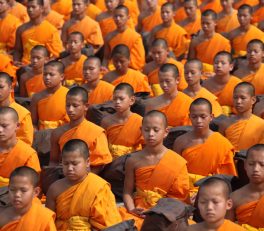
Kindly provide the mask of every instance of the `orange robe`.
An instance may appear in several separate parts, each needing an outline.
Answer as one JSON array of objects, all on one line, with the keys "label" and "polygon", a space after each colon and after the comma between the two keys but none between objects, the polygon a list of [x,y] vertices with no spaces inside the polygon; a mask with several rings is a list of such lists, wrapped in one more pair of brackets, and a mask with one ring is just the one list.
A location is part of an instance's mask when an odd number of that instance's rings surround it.
[{"label": "orange robe", "polygon": [[57,230],[63,231],[70,230],[102,230],[108,227],[116,224],[121,222],[121,218],[116,207],[115,198],[111,191],[110,186],[107,182],[98,176],[90,172],[83,181],[77,184],[72,186],[65,191],[60,194],[56,199],[56,224]]},{"label": "orange robe", "polygon": [[21,140],[19,138],[15,146],[7,153],[1,153],[0,156],[0,176],[5,178],[9,178],[10,175],[13,170],[18,167],[23,166],[27,166],[32,168],[39,172],[41,171],[38,157],[36,151],[29,146],[29,145]]},{"label": "orange robe", "polygon": [[228,231],[226,230],[230,231],[228,230],[232,231],[230,230],[235,231],[245,231],[245,229],[237,224],[229,220],[224,219],[226,220],[224,222],[217,230],[218,231]]},{"label": "orange robe", "polygon": [[201,12],[205,12],[203,11],[210,9],[216,12],[217,14],[221,12],[222,10],[222,8],[220,0],[210,0],[206,5],[202,6],[201,11]]},{"label": "orange robe", "polygon": [[16,81],[16,73],[17,67],[13,65],[12,59],[6,54],[0,53],[0,61],[1,59],[0,66],[0,72],[4,72],[8,73],[12,78],[13,76],[14,81],[12,82],[15,83]]},{"label": "orange robe", "polygon": [[26,81],[25,83],[27,94],[29,97],[32,97],[32,95],[41,91],[45,89],[46,89],[46,87],[43,80],[43,74],[38,74],[40,75],[36,75],[27,80]]},{"label": "orange robe", "polygon": [[47,15],[45,19],[49,22],[56,28],[59,30],[61,29],[64,23],[64,16],[53,10],[51,10],[48,15]]},{"label": "orange robe", "polygon": [[94,20],[96,20],[96,17],[102,13],[101,9],[100,9],[95,5],[91,3],[89,3],[86,10],[86,15],[93,19]]},{"label": "orange robe", "polygon": [[104,0],[96,0],[96,1],[95,5],[100,9],[103,11],[107,10],[106,9],[105,2]]},{"label": "orange robe", "polygon": [[125,6],[129,9],[129,13],[130,17],[131,18],[134,25],[136,26],[138,22],[139,13],[138,4],[137,6],[137,1],[135,0],[125,0],[124,3]]},{"label": "orange robe", "polygon": [[19,220],[12,221],[0,228],[1,231],[19,231],[28,229],[26,227],[34,229],[34,231],[56,231],[55,223],[54,222],[55,216],[56,216],[54,212],[47,208],[46,208],[41,204],[35,203],[33,202],[29,211],[24,214]]},{"label": "orange robe", "polygon": [[156,11],[152,14],[142,19],[142,32],[149,32],[156,26],[162,23],[161,14],[161,7],[159,6],[157,6]]},{"label": "orange robe", "polygon": [[239,22],[238,21],[237,14],[237,10],[233,10],[235,11],[230,15],[226,15],[223,17],[219,19],[218,19],[216,28],[216,32],[221,33],[227,33],[240,26]]},{"label": "orange robe", "polygon": [[252,16],[253,17],[252,22],[254,23],[258,23],[262,21],[264,21],[264,8],[263,6],[261,7],[254,12]]},{"label": "orange robe", "polygon": [[66,95],[69,89],[62,86],[54,93],[54,94],[42,99],[38,101],[37,106],[38,115],[39,119],[39,129],[52,129],[62,125],[67,122],[69,122],[69,119],[66,112]]},{"label": "orange robe", "polygon": [[247,149],[256,144],[264,144],[264,120],[259,117],[252,114],[250,118],[247,120],[240,120],[233,124],[228,127],[225,131],[225,135],[228,140],[232,143],[235,148],[235,150],[243,150]]},{"label": "orange robe", "polygon": [[175,23],[177,23],[181,21],[186,19],[187,17],[187,15],[185,11],[183,6],[179,7],[178,7],[175,12],[174,19]]},{"label": "orange robe", "polygon": [[22,4],[16,1],[14,6],[13,7],[9,9],[9,14],[11,14],[18,18],[19,19],[21,23],[25,23],[29,21],[29,17],[27,13],[27,8]]},{"label": "orange robe", "polygon": [[108,144],[104,129],[86,120],[85,119],[82,123],[77,126],[72,128],[67,131],[60,137],[59,142],[60,149],[61,151],[63,147],[66,142],[72,139],[81,139],[86,142],[89,148],[90,152],[90,161],[92,166],[104,165],[109,163],[112,161],[112,157],[110,153],[108,148]]},{"label": "orange robe", "polygon": [[68,20],[70,17],[72,10],[72,0],[56,0],[51,6],[52,10],[53,10],[59,13],[59,14],[64,15],[64,20]]},{"label": "orange robe", "polygon": [[194,22],[190,22],[187,24],[183,26],[182,26],[187,33],[188,34],[188,38],[190,39],[192,35],[196,34],[200,29],[201,31],[201,14],[200,10],[197,10],[196,16],[196,20]]},{"label": "orange robe", "polygon": [[258,5],[259,3],[259,1],[257,0],[238,0],[240,1],[235,1],[233,5],[234,8],[237,9],[242,5],[245,4],[252,6],[252,7]]},{"label": "orange robe", "polygon": [[203,144],[199,144],[186,148],[182,153],[183,159],[184,157],[187,162],[188,173],[197,174],[204,176],[208,176],[210,174],[218,174],[237,175],[235,165],[233,160],[234,154],[234,149],[231,143],[223,136],[219,132],[215,132],[209,136]]}]

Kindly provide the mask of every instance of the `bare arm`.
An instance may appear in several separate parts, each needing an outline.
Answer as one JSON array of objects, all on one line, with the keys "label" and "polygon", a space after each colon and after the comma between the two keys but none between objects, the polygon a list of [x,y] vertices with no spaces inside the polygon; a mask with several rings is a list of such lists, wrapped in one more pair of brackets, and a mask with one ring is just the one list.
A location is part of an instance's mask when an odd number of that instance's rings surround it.
[{"label": "bare arm", "polygon": [[28,97],[27,91],[26,88],[26,82],[28,78],[27,76],[27,72],[23,74],[22,75],[19,81],[19,95],[22,97]]},{"label": "bare arm", "polygon": [[68,23],[67,22],[65,23],[64,24],[61,31],[61,39],[63,43],[63,46],[66,47],[67,39],[67,32],[68,26],[67,25]]},{"label": "bare arm", "polygon": [[39,115],[38,117],[38,115],[37,104],[39,100],[37,94],[35,94],[35,96],[34,94],[30,105],[31,118],[32,118],[33,125],[37,130],[38,126]]},{"label": "bare arm", "polygon": [[106,42],[105,41],[104,54],[103,60],[102,62],[102,66],[106,67],[107,69],[108,67],[108,66],[110,55],[110,48],[108,43]]},{"label": "bare arm", "polygon": [[60,133],[58,129],[56,129],[52,132],[50,141],[51,143],[50,157],[50,161],[49,165],[51,166],[58,165],[60,160],[59,156],[60,150],[58,142],[59,140],[59,136],[60,138],[59,133]]},{"label": "bare arm", "polygon": [[52,184],[48,190],[46,198],[46,202],[45,206],[55,212],[56,212],[56,201],[55,192],[56,182]]},{"label": "bare arm", "polygon": [[21,62],[23,54],[23,48],[22,37],[21,39],[23,28],[21,27],[19,27],[16,32],[16,37],[14,50],[13,57],[14,63],[17,65]]},{"label": "bare arm", "polygon": [[195,47],[195,43],[194,39],[192,39],[190,45],[188,55],[188,60],[193,59],[197,58],[196,57]]}]

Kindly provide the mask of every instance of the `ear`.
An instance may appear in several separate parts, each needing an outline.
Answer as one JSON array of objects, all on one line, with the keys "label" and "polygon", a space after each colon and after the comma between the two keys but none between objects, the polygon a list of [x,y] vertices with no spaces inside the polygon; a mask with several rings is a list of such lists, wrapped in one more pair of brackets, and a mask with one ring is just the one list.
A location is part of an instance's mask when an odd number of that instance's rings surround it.
[{"label": "ear", "polygon": [[179,75],[176,79],[176,84],[177,86],[180,82],[180,77]]},{"label": "ear", "polygon": [[168,127],[166,127],[165,130],[165,134],[164,138],[166,138],[168,136],[170,128]]},{"label": "ear", "polygon": [[131,96],[130,99],[130,104],[131,106],[135,103],[136,99],[136,97],[135,96]]},{"label": "ear", "polygon": [[89,102],[85,103],[84,107],[85,105],[85,109],[86,113],[89,107],[89,103],[87,103]]},{"label": "ear", "polygon": [[38,197],[38,195],[39,195],[41,191],[40,187],[35,187],[34,190],[34,197]]},{"label": "ear", "polygon": [[232,71],[234,67],[234,65],[233,61],[230,65],[229,70]]},{"label": "ear", "polygon": [[86,165],[87,169],[90,169],[90,159],[89,157],[86,161]]},{"label": "ear", "polygon": [[230,210],[233,206],[233,202],[231,198],[229,198],[226,203],[226,210]]},{"label": "ear", "polygon": [[256,96],[253,96],[252,99],[252,104],[253,106],[256,102]]},{"label": "ear", "polygon": [[64,78],[64,74],[61,74],[61,78],[60,76],[61,82],[63,82]]}]

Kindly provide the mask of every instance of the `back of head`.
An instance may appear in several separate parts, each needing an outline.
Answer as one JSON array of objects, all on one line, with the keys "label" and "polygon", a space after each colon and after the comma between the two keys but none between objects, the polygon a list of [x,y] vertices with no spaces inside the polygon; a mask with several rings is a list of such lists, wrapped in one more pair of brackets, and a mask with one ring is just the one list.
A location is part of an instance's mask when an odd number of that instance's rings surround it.
[{"label": "back of head", "polygon": [[84,42],[85,39],[83,34],[81,32],[76,31],[72,32],[71,32],[68,37],[68,41],[70,37],[76,35],[78,36],[81,42]]},{"label": "back of head", "polygon": [[123,90],[127,92],[125,93],[127,93],[129,97],[134,96],[134,90],[132,86],[130,84],[126,83],[122,83],[118,84],[114,89],[114,93],[115,92],[119,90]]},{"label": "back of head", "polygon": [[196,99],[192,102],[189,109],[190,112],[193,106],[205,105],[207,106],[210,114],[212,114],[212,105],[209,100],[208,100],[204,98],[198,98]]},{"label": "back of head", "polygon": [[159,72],[165,73],[166,72],[172,72],[173,74],[173,76],[175,79],[179,77],[179,71],[176,65],[168,63],[164,64],[160,67]]},{"label": "back of head", "polygon": [[161,118],[161,119],[163,122],[165,128],[167,128],[168,124],[168,121],[166,115],[164,113],[157,110],[152,110],[148,112],[147,112],[143,118],[142,123],[144,125],[145,120],[148,118],[152,117],[156,117]]},{"label": "back of head", "polygon": [[65,143],[65,144],[62,149],[62,159],[68,153],[78,151],[79,153],[85,160],[89,158],[90,155],[88,145],[83,140],[79,139],[72,139]]},{"label": "back of head", "polygon": [[202,14],[202,17],[206,17],[211,16],[211,17],[215,22],[217,20],[217,16],[216,12],[210,9],[205,10]]},{"label": "back of head", "polygon": [[262,51],[264,51],[264,44],[261,40],[257,39],[252,39],[254,40],[249,41],[247,45],[247,47],[248,49],[250,45],[257,44],[260,46]]},{"label": "back of head", "polygon": [[118,55],[116,56],[122,56],[128,59],[130,59],[130,51],[128,47],[129,46],[127,46],[123,44],[118,44],[120,45],[115,46],[112,51],[111,53],[111,57]]},{"label": "back of head", "polygon": [[254,145],[248,149],[246,155],[246,160],[248,158],[253,151],[260,151],[264,153],[264,144],[256,144]]},{"label": "back of head", "polygon": [[0,116],[3,115],[9,114],[11,118],[12,118],[14,122],[19,122],[19,118],[18,114],[16,110],[10,107],[4,106],[2,107],[0,107]]},{"label": "back of head", "polygon": [[203,66],[202,62],[198,59],[190,59],[192,60],[188,60],[185,64],[184,67],[186,67],[188,65],[192,64],[196,64],[199,70],[202,71],[203,70]]},{"label": "back of head", "polygon": [[161,38],[157,38],[155,39],[154,39],[151,45],[151,47],[161,47],[165,49],[169,48],[168,47],[168,44],[166,40]]},{"label": "back of head", "polygon": [[38,186],[39,182],[39,175],[34,169],[27,166],[21,166],[12,171],[12,173],[10,175],[10,182],[12,182],[12,179],[15,177],[19,176],[23,177],[27,177],[30,181],[34,188]]},{"label": "back of head", "polygon": [[243,11],[241,10],[246,10],[246,8],[251,15],[253,12],[253,10],[251,6],[247,4],[243,4],[238,8],[238,12]]},{"label": "back of head", "polygon": [[215,61],[218,56],[226,56],[228,59],[229,63],[233,63],[233,59],[232,54],[226,51],[221,51],[219,52],[215,55],[214,60]]},{"label": "back of head", "polygon": [[50,61],[44,65],[44,69],[45,68],[49,66],[58,68],[57,69],[57,70],[60,74],[64,74],[65,67],[63,63],[59,61],[53,60],[51,61]]},{"label": "back of head", "polygon": [[34,51],[41,51],[43,53],[44,57],[50,57],[50,54],[48,50],[45,46],[41,45],[37,45],[35,46],[31,49],[31,53]]},{"label": "back of head", "polygon": [[83,103],[87,103],[88,101],[88,93],[86,89],[82,87],[78,86],[77,86],[70,88],[70,89],[67,93],[67,97],[72,96],[81,96],[82,100]]},{"label": "back of head", "polygon": [[254,85],[250,84],[252,83],[246,82],[242,82],[238,84],[237,84],[234,89],[234,92],[241,88],[246,88],[248,92],[251,97],[255,96],[255,89]]},{"label": "back of head", "polygon": [[129,15],[129,11],[128,7],[125,7],[127,6],[120,4],[122,5],[118,5],[115,9],[116,10],[122,10],[127,14],[125,15]]},{"label": "back of head", "polygon": [[8,86],[12,86],[13,80],[13,79],[8,73],[4,72],[0,72],[0,79],[3,79],[7,82]]}]

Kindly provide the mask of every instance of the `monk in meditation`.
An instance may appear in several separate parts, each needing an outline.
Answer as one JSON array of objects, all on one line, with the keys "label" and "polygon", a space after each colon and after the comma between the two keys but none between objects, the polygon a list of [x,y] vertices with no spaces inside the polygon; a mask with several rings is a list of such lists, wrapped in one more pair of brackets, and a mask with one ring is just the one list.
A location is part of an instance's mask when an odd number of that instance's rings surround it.
[{"label": "monk in meditation", "polygon": [[114,89],[113,85],[105,81],[101,80],[101,61],[98,57],[92,56],[89,57],[89,58],[84,61],[83,68],[83,78],[84,84],[81,86],[86,89],[88,93],[88,103],[89,105],[96,104],[101,104],[112,99]]},{"label": "monk in meditation", "polygon": [[1,88],[0,93],[1,91],[0,98],[0,107],[10,107],[14,109],[15,109],[18,114],[19,118],[19,127],[17,131],[17,137],[25,142],[30,145],[32,145],[33,137],[33,126],[31,116],[29,111],[21,105],[17,104],[11,96],[12,88],[12,79],[8,74],[4,72],[0,72],[0,84]]},{"label": "monk in meditation", "polygon": [[51,0],[44,0],[44,9],[43,13],[45,17],[45,19],[49,22],[56,28],[60,31],[61,30],[64,23],[64,16],[61,14],[51,9]]},{"label": "monk in meditation", "polygon": [[189,226],[185,231],[202,231],[200,230],[207,231],[215,230],[224,231],[245,231],[245,229],[229,220],[225,219],[225,214],[226,216],[227,211],[231,210],[233,204],[230,195],[232,190],[230,184],[225,180],[221,179],[217,177],[210,177],[200,186],[198,194],[199,194],[198,199],[198,205],[199,211],[203,220],[202,222]]},{"label": "monk in meditation", "polygon": [[46,87],[44,90],[34,95],[31,102],[30,109],[33,123],[35,128],[40,130],[45,129],[54,129],[70,121],[66,112],[66,95],[69,89],[61,85],[64,77],[63,73],[64,71],[64,66],[61,62],[57,61],[51,61],[44,65],[43,81]]},{"label": "monk in meditation", "polygon": [[72,0],[53,0],[51,6],[52,10],[53,10],[64,16],[64,20],[68,20],[70,18],[72,11]]},{"label": "monk in meditation", "polygon": [[183,93],[178,91],[177,87],[179,83],[179,72],[177,67],[173,64],[166,63],[162,65],[159,70],[159,83],[164,93],[156,97],[150,98],[145,101],[146,111],[154,110],[158,110],[164,113],[167,117],[168,121],[168,125],[173,127],[180,126],[189,125],[190,123],[188,116],[189,112],[189,107],[192,101],[192,98]]},{"label": "monk in meditation", "polygon": [[0,213],[0,231],[20,230],[27,229],[27,227],[36,231],[44,231],[42,230],[56,231],[55,222],[54,224],[55,217],[55,213],[49,209],[44,207],[40,202],[37,202],[37,197],[41,190],[38,186],[39,182],[39,176],[37,172],[33,169],[26,166],[15,168],[12,172],[10,176],[9,191],[9,197],[11,206],[4,208]]},{"label": "monk in meditation", "polygon": [[122,82],[125,82],[130,84],[133,88],[136,93],[139,92],[146,92],[151,93],[151,90],[146,76],[139,71],[131,68],[129,68],[131,61],[131,54],[128,47],[124,44],[120,44],[113,48],[112,53],[112,60],[115,68],[116,69],[107,73],[103,76],[103,80],[110,83],[115,86]]},{"label": "monk in meditation", "polygon": [[141,132],[142,117],[135,113],[132,113],[130,109],[135,102],[134,90],[133,90],[132,86],[127,83],[120,83],[115,87],[113,95],[113,101],[116,112],[107,116],[102,119],[101,126],[106,130],[107,140],[108,138],[109,149],[114,159],[122,155],[136,151],[142,149],[143,140]]},{"label": "monk in meditation", "polygon": [[51,135],[51,140],[50,165],[58,164],[61,158],[60,153],[64,145],[68,140],[77,138],[85,141],[89,146],[91,154],[91,159],[90,157],[92,171],[95,173],[99,173],[103,169],[104,165],[109,163],[112,161],[112,157],[110,153],[108,148],[108,144],[106,136],[104,129],[86,120],[85,118],[88,107],[88,93],[84,88],[80,87],[72,87],[68,92],[66,96],[66,108],[67,114],[70,118],[70,122],[54,130]]},{"label": "monk in meditation", "polygon": [[238,69],[233,73],[233,74],[239,78],[243,81],[252,83],[253,84],[255,88],[255,92],[257,95],[262,94],[264,94],[264,84],[263,79],[264,69],[264,65],[262,62],[264,55],[264,45],[262,41],[257,39],[253,39],[248,43],[247,48],[247,60],[244,65],[239,65]]},{"label": "monk in meditation", "polygon": [[102,47],[104,43],[102,35],[99,24],[88,16],[86,15],[86,11],[88,0],[72,0],[72,17],[63,25],[61,38],[64,45],[65,47],[69,37],[69,33],[77,31],[83,34],[84,38],[86,44],[92,46],[95,54]]},{"label": "monk in meditation", "polygon": [[237,222],[248,230],[261,230],[264,228],[263,211],[264,191],[263,187],[264,183],[264,169],[263,165],[264,159],[264,144],[256,144],[248,149],[246,158],[245,163],[245,170],[249,179],[249,183],[243,187],[235,191],[231,195],[233,202],[233,206],[230,212],[228,217]]},{"label": "monk in meditation", "polygon": [[57,230],[65,231],[68,230],[102,230],[117,223],[121,222],[121,218],[116,206],[115,199],[108,182],[91,172],[90,167],[90,153],[87,145],[83,140],[77,139],[73,139],[64,144],[62,151],[62,161],[63,171],[65,178],[57,181],[51,185],[48,191],[46,206],[56,212],[56,226]]},{"label": "monk in meditation", "polygon": [[[125,177],[123,198],[125,206],[125,208],[120,208],[120,213],[123,219],[124,220],[134,218],[136,222],[138,229],[142,223],[144,217],[143,212],[152,207],[157,203],[159,199],[167,197],[174,198],[187,202],[189,198],[189,179],[185,160],[179,155],[171,150],[166,148],[163,144],[163,139],[168,135],[168,124],[165,114],[156,110],[148,112],[144,117],[141,130],[145,143],[145,147],[140,151],[132,154],[130,158],[127,161],[125,167]],[[134,193],[134,188],[137,191]]]},{"label": "monk in meditation", "polygon": [[16,39],[13,58],[17,65],[20,65],[21,60],[24,63],[28,64],[30,59],[30,52],[32,48],[36,45],[42,45],[46,46],[52,57],[58,57],[63,48],[59,33],[57,29],[46,20],[43,14],[44,8],[44,4],[43,0],[28,0],[27,6],[27,10],[30,18],[30,21],[21,25],[17,30],[16,35]]},{"label": "monk in meditation", "polygon": [[39,92],[45,89],[45,86],[43,80],[43,70],[44,64],[48,61],[49,57],[49,53],[46,47],[41,45],[36,45],[31,49],[30,56],[30,64],[26,69],[26,70],[21,76],[19,80],[19,96],[24,97],[32,97],[33,95],[34,94]]},{"label": "monk in meditation", "polygon": [[145,63],[145,52],[141,35],[136,32],[136,31],[132,29],[127,26],[127,22],[129,18],[129,11],[127,7],[123,5],[120,5],[114,9],[114,19],[117,29],[108,34],[105,39],[105,46],[104,53],[103,66],[108,67],[111,58],[111,54],[114,48],[115,47],[120,44],[126,45],[129,48],[131,56],[130,67],[136,70],[141,70]]},{"label": "monk in meditation", "polygon": [[27,9],[22,3],[15,0],[10,0],[8,1],[9,5],[9,13],[15,16],[19,19],[21,23],[25,23],[29,21],[29,17],[27,11]]}]

